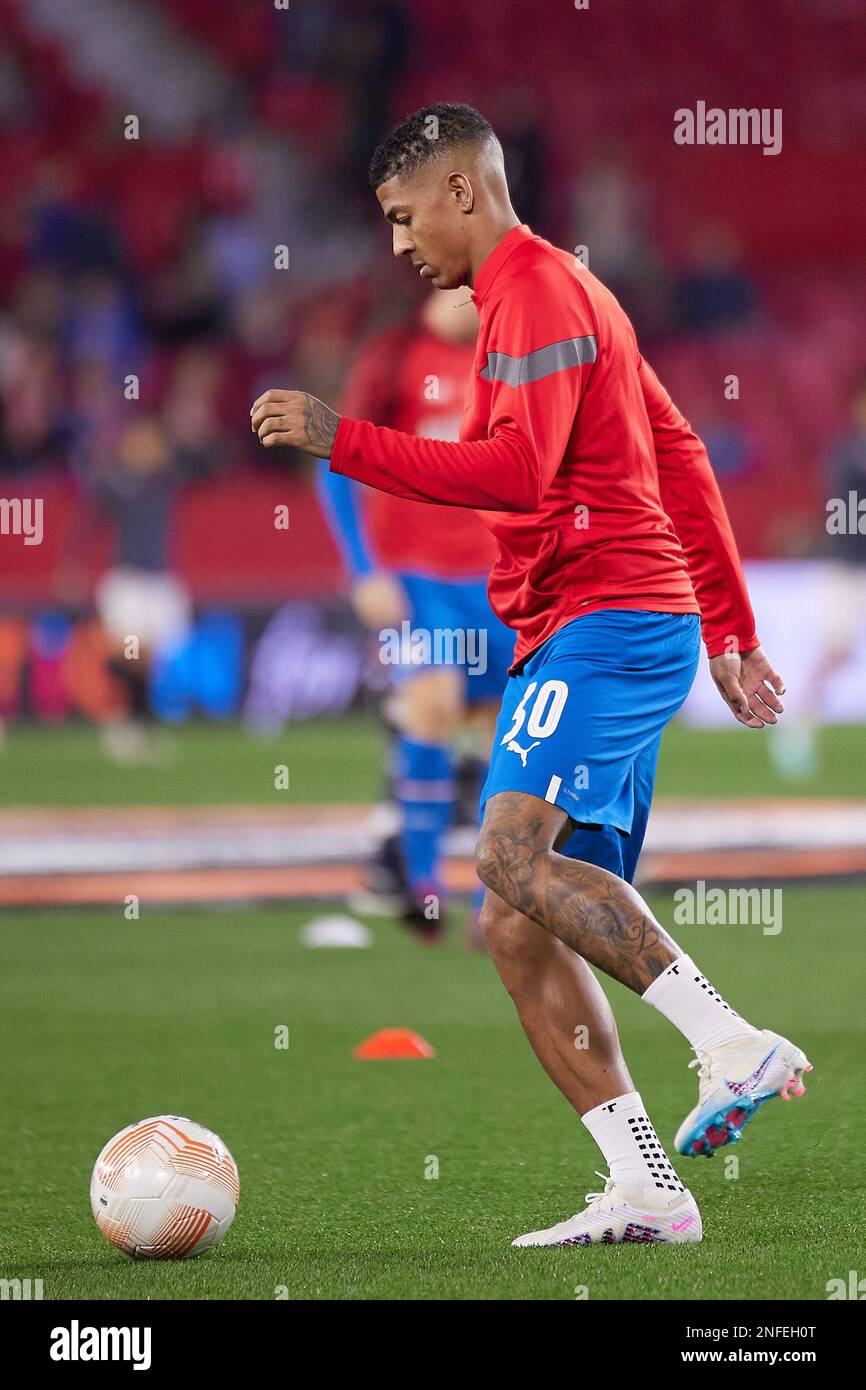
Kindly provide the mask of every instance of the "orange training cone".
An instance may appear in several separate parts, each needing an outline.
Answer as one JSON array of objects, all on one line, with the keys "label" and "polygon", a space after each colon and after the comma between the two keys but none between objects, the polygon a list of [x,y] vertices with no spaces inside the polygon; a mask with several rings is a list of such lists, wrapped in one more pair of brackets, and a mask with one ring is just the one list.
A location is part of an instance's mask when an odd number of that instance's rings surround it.
[{"label": "orange training cone", "polygon": [[416,1032],[405,1028],[385,1028],[377,1031],[357,1045],[353,1051],[353,1057],[365,1060],[402,1058],[431,1058],[436,1055],[432,1046]]}]

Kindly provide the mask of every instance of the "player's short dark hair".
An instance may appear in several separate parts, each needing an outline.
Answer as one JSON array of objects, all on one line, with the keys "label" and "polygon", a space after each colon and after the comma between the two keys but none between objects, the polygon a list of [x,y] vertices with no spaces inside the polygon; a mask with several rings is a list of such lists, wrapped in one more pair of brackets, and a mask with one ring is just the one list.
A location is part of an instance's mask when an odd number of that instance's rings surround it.
[{"label": "player's short dark hair", "polygon": [[369,183],[374,190],[395,175],[408,175],[447,152],[465,145],[496,140],[493,128],[483,115],[471,106],[457,103],[440,103],[419,109],[404,119],[377,147],[369,165]]}]

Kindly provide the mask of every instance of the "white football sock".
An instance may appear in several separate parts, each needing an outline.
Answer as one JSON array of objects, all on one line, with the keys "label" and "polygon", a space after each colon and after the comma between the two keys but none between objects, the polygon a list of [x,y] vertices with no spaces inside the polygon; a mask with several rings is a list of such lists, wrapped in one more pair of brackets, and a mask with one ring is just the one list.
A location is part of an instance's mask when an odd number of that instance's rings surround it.
[{"label": "white football sock", "polygon": [[705,1052],[740,1038],[758,1036],[759,1032],[737,1014],[717,992],[688,956],[682,955],[655,979],[642,996],[643,1000],[658,1009],[687,1039],[696,1052]]},{"label": "white football sock", "polygon": [[638,1189],[665,1198],[684,1189],[660,1143],[639,1094],[633,1091],[603,1103],[582,1116],[582,1120],[600,1149],[608,1165],[611,1177],[631,1191]]}]

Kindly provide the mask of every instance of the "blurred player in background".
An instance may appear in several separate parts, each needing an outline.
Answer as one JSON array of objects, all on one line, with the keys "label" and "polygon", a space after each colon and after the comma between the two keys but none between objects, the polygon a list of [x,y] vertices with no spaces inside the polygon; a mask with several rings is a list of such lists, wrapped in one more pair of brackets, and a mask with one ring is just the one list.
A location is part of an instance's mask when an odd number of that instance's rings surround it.
[{"label": "blurred player in background", "polygon": [[833,597],[828,617],[827,652],[822,678],[813,693],[819,709],[823,704],[823,695],[831,677],[851,659],[866,624],[866,480],[866,375],[862,375],[853,386],[850,402],[850,422],[848,430],[833,441],[829,455],[828,495],[829,499],[827,528],[831,555],[838,563],[834,576]]},{"label": "blurred player in background", "polygon": [[189,637],[193,615],[191,597],[182,579],[174,572],[171,553],[172,523],[178,494],[187,483],[210,474],[217,465],[219,449],[183,443],[155,413],[141,413],[121,430],[115,448],[82,479],[92,508],[91,524],[98,527],[107,515],[115,522],[114,562],[99,580],[95,595],[96,608],[109,646],[108,669],[123,691],[123,709],[114,717],[105,717],[101,732],[106,753],[117,763],[132,765],[162,760],[166,753],[166,740],[156,737],[148,692],[156,660],[178,649]]},{"label": "blurred player in background", "polygon": [[[374,634],[398,630],[407,619],[413,632],[484,632],[483,642],[472,646],[484,661],[437,665],[403,662],[390,668],[394,686],[386,707],[387,718],[397,733],[391,768],[393,792],[399,816],[397,836],[386,842],[374,870],[373,886],[384,882],[398,893],[403,920],[425,939],[434,940],[444,932],[442,862],[444,836],[456,817],[455,740],[460,736],[470,769],[489,753],[499,699],[513,651],[513,634],[491,611],[485,585],[497,551],[489,531],[470,509],[428,506],[373,490],[331,471],[323,459],[318,476],[320,496],[352,584],[351,599],[361,621]],[[347,414],[371,417],[418,437],[457,440],[473,359],[478,322],[477,311],[465,289],[430,296],[410,323],[373,336],[357,359],[342,404]],[[475,914],[470,918],[468,942],[477,947],[482,941]],[[472,813],[477,824],[477,784]]]},{"label": "blurred player in background", "polygon": [[826,553],[833,562],[828,571],[824,595],[823,646],[816,654],[818,659],[804,682],[800,700],[788,716],[778,738],[770,743],[771,758],[782,776],[794,782],[816,775],[820,761],[820,727],[832,681],[854,656],[866,626],[866,522],[858,509],[866,496],[866,376],[860,376],[850,392],[850,427],[832,442],[826,464],[828,505]]},{"label": "blurred player in background", "polygon": [[[715,685],[734,718],[751,729],[777,723],[784,686],[759,643],[734,539],[706,451],[639,352],[633,328],[616,299],[578,259],[532,234],[511,205],[501,147],[487,120],[471,107],[441,103],[409,116],[374,153],[369,178],[392,229],[393,250],[440,290],[470,284],[481,316],[471,390],[458,443],[434,441],[340,415],[305,392],[272,390],[253,403],[251,425],[266,446],[287,445],[330,460],[331,468],[401,497],[478,508],[500,545],[488,590],[496,610],[518,634],[494,742],[476,861],[486,892],[482,920],[489,949],[539,1061],[578,1113],[610,1166],[603,1192],[587,1194],[587,1208],[565,1222],[517,1238],[518,1246],[699,1241],[702,1217],[659,1140],[622,1055],[613,1014],[590,964],[627,986],[676,1026],[695,1051],[700,1097],[676,1134],[676,1149],[692,1157],[731,1143],[770,1097],[800,1095],[809,1061],[797,1045],[740,1017],[675,942],[631,885],[646,828],[661,736],[693,685],[702,632]],[[575,1046],[575,1024],[586,1026],[586,1047]]]}]

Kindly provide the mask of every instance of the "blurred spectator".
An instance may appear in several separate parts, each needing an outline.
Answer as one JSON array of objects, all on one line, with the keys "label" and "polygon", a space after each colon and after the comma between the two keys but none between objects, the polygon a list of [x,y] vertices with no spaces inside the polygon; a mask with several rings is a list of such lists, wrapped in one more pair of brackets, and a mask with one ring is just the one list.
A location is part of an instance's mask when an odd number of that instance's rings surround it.
[{"label": "blurred spectator", "polygon": [[94,208],[89,209],[79,205],[72,163],[67,159],[55,158],[39,164],[27,201],[27,214],[30,227],[30,252],[32,265],[84,272],[115,269],[119,262],[118,238],[105,215]]},{"label": "blurred spectator", "polygon": [[512,204],[521,220],[539,231],[546,226],[548,175],[547,142],[537,103],[529,89],[520,86],[508,88],[497,98],[491,119],[503,148]]},{"label": "blurred spectator", "polygon": [[344,161],[347,182],[367,194],[366,172],[372,152],[388,127],[394,123],[393,94],[409,60],[411,44],[411,26],[407,7],[398,0],[362,0],[351,6],[335,36],[332,57],[334,74],[347,87],[351,108]]},{"label": "blurred spectator", "polygon": [[741,249],[733,230],[715,222],[702,228],[692,241],[689,267],[676,278],[673,290],[673,312],[675,328],[688,332],[710,332],[748,321],[754,316],[756,307],[755,291],[751,281],[741,266]]},{"label": "blurred spectator", "polygon": [[69,391],[70,460],[73,473],[86,484],[88,478],[98,475],[109,467],[123,421],[129,408],[105,358],[83,358],[71,368]]},{"label": "blurred spectator", "polygon": [[[830,536],[831,551],[836,558],[857,565],[866,566],[866,374],[855,383],[850,402],[850,427],[831,444],[828,473],[829,497],[844,503],[851,521],[849,501],[852,493],[855,499],[855,513],[860,519],[860,526],[850,526]],[[859,510],[861,502],[865,511],[861,514]]]},{"label": "blurred spectator", "polygon": [[721,484],[740,482],[749,477],[760,464],[759,442],[743,420],[736,403],[725,399],[722,392],[702,383],[692,382],[689,393],[689,417],[694,428],[706,445],[715,475]]},{"label": "blurred spectator", "polygon": [[11,474],[28,475],[47,464],[58,464],[67,435],[64,417],[60,370],[57,351],[52,342],[12,331],[7,332],[0,343],[0,458],[5,469]]},{"label": "blurred spectator", "polygon": [[607,141],[596,146],[576,179],[572,211],[573,245],[587,248],[586,259],[589,268],[620,298],[640,333],[651,333],[663,323],[666,316],[664,305],[667,288],[665,271],[652,233],[650,195],[645,181],[614,143]]},{"label": "blurred spectator", "polygon": [[117,276],[104,273],[93,273],[80,278],[75,286],[65,328],[65,346],[70,359],[104,360],[120,378],[139,369],[142,346],[138,322],[131,296]]}]

